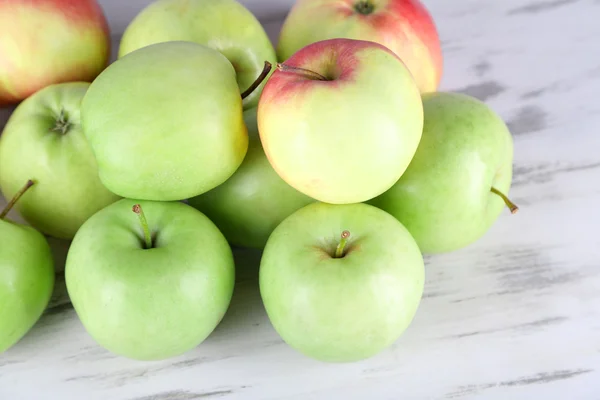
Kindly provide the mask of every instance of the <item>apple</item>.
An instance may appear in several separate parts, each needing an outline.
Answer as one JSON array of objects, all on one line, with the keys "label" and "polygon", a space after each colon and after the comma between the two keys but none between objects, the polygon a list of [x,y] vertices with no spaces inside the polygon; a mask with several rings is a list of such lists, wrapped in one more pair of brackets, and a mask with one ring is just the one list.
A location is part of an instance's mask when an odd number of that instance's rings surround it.
[{"label": "apple", "polygon": [[215,225],[202,213],[182,202],[162,202],[122,199],[98,212],[85,223],[75,236],[68,254],[65,271],[67,290],[75,310],[88,333],[102,346],[114,353],[129,358],[141,360],[159,360],[181,355],[203,342],[219,323],[227,310],[233,293],[235,272],[232,252],[225,238]]},{"label": "apple", "polygon": [[81,102],[89,86],[88,82],[69,82],[47,86],[20,103],[9,119],[0,138],[0,188],[5,197],[11,198],[29,177],[38,182],[17,205],[18,211],[29,224],[43,233],[57,238],[72,239],[79,228],[89,217],[102,208],[120,198],[102,185],[98,175],[98,167],[91,149],[82,131],[80,120],[80,110]]},{"label": "apple", "polygon": [[217,225],[231,244],[236,246],[263,249],[268,238],[277,225],[296,210],[315,200],[299,192],[284,182],[273,169],[266,157],[260,142],[256,118],[256,108],[244,111],[244,116],[249,135],[249,147],[244,161],[235,173],[227,181],[208,192],[196,197],[189,199],[188,203],[204,213]]},{"label": "apple", "polygon": [[[240,92],[249,88],[261,71],[266,60],[275,65],[277,60],[274,48],[262,25],[247,8],[236,0],[158,0],[151,3],[138,14],[126,28],[119,46],[119,57],[150,44],[168,41],[190,41],[205,45],[219,51],[227,57],[234,67]],[[244,107],[248,109],[256,106],[264,83],[244,99]]]},{"label": "apple", "polygon": [[0,350],[0,354],[16,344],[34,325],[39,319],[48,304],[52,294],[55,279],[53,261],[50,247],[44,236],[32,227],[11,222],[4,218],[12,207],[34,182],[29,180],[8,204],[0,214]]},{"label": "apple", "polygon": [[91,81],[108,65],[110,54],[110,38],[108,24],[101,8],[96,0],[0,0],[0,87],[0,106],[18,103],[48,85],[71,81]]},{"label": "apple", "polygon": [[400,59],[384,46],[371,42],[348,39],[332,39],[308,45],[296,53],[283,64],[279,64],[265,86],[260,98],[257,115],[260,138],[267,157],[275,170],[282,179],[297,190],[321,202],[340,204],[366,201],[386,191],[400,178],[413,156],[421,137],[423,122],[423,108],[420,93],[410,73]]},{"label": "apple", "polygon": [[420,0],[297,0],[285,20],[281,30],[277,50],[278,59],[283,62],[305,46],[318,41],[336,38],[345,38],[372,41],[386,46],[401,58],[413,75],[421,92],[432,92],[438,90],[443,70],[443,59],[439,36],[433,18]]},{"label": "apple", "polygon": [[423,95],[425,118],[423,136],[412,162],[398,182],[388,191],[369,202],[390,213],[406,226],[424,253],[439,253],[453,251],[469,245],[484,235],[498,217],[506,203],[514,213],[517,209],[506,196],[512,181],[513,144],[511,134],[502,119],[483,102],[467,95],[455,93],[441,92]]},{"label": "apple", "polygon": [[248,137],[243,118],[242,98],[239,93],[234,69],[226,57],[214,49],[193,42],[174,41],[154,44],[139,49],[117,60],[101,73],[91,85],[83,99],[81,113],[83,129],[98,162],[100,180],[108,189],[122,197],[165,201],[182,200],[202,194],[227,180],[242,163],[248,147]]},{"label": "apple", "polygon": [[404,226],[386,212],[364,203],[337,205],[315,202],[304,207],[289,216],[274,230],[267,243],[260,264],[259,277],[260,293],[269,319],[283,340],[293,348],[309,357],[326,362],[349,362],[362,360],[376,355],[394,343],[410,325],[419,306],[424,287],[424,261],[416,243]]}]

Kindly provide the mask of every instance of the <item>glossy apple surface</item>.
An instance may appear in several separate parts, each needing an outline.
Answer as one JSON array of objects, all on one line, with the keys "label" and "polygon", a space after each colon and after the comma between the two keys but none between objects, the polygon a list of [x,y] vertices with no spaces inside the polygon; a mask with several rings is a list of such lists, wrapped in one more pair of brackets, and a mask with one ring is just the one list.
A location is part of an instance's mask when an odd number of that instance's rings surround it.
[{"label": "glossy apple surface", "polygon": [[62,239],[72,239],[78,229],[89,217],[102,208],[120,198],[102,185],[98,175],[98,167],[94,156],[81,128],[80,112],[81,102],[89,86],[87,82],[70,82],[47,86],[19,104],[11,116],[0,138],[0,187],[5,198],[12,198],[28,179],[33,179],[36,183],[18,203],[15,207],[28,223],[45,234]]},{"label": "glossy apple surface", "polygon": [[91,81],[108,65],[110,53],[110,38],[108,24],[101,8],[96,0],[0,0],[0,106],[7,104],[15,104],[26,98],[35,92],[51,84],[73,81]]},{"label": "glossy apple surface", "polygon": [[[222,319],[229,305],[233,291],[235,271],[232,252],[226,240],[218,229],[206,216],[184,203],[143,201],[124,199],[103,209],[88,220],[76,235],[69,250],[65,271],[65,276],[68,292],[74,307],[85,328],[98,343],[114,353],[133,359],[156,360],[177,356],[190,350],[206,339]],[[152,240],[152,248],[144,248],[144,237],[140,222],[131,207],[139,203],[147,220]]]},{"label": "glossy apple surface", "polygon": [[220,229],[232,245],[263,249],[268,238],[277,225],[296,210],[315,200],[297,191],[280,178],[273,169],[266,157],[260,141],[256,119],[256,109],[251,109],[244,112],[245,120],[249,135],[249,149],[242,164],[231,178],[211,191],[196,197],[189,199],[189,204],[206,214]]},{"label": "glossy apple surface", "polygon": [[277,50],[279,60],[284,61],[306,45],[323,40],[337,38],[345,38],[372,41],[384,45],[397,54],[404,62],[412,73],[421,92],[432,92],[438,89],[443,70],[443,59],[439,36],[434,20],[422,2],[418,0],[297,0],[287,17],[281,30]]},{"label": "glossy apple surface", "polygon": [[262,144],[269,161],[283,180],[299,191],[319,201],[338,204],[362,202],[381,194],[392,186],[404,172],[415,152],[421,136],[423,123],[422,103],[419,91],[408,69],[390,50],[376,43],[346,39],[333,39],[308,45],[288,59],[281,68],[272,74],[263,91],[258,106],[258,125]]},{"label": "glossy apple surface", "polygon": [[92,83],[82,102],[82,119],[83,129],[98,162],[100,179],[109,190],[123,197],[165,201],[186,199],[203,193],[221,184],[235,172],[244,159],[248,144],[247,130],[243,120],[243,109],[234,69],[225,56],[215,50],[199,44],[179,41],[153,44],[134,51],[114,62]]},{"label": "glossy apple surface", "polygon": [[[124,32],[119,49],[120,57],[144,46],[160,42],[185,40],[205,45],[219,51],[229,59],[235,69],[240,92],[245,91],[261,73],[265,61],[276,63],[275,50],[261,24],[252,13],[242,4],[235,0],[158,0],[150,3],[133,19]],[[256,107],[264,82],[254,92],[244,99],[244,108]]]},{"label": "glossy apple surface", "polygon": [[[269,318],[275,329],[289,345],[307,356],[326,362],[348,362],[362,360],[376,355],[394,343],[409,326],[419,306],[424,286],[424,264],[419,248],[407,230],[389,214],[367,204],[334,205],[321,203],[313,203],[299,210],[284,220],[275,230],[268,241],[261,260],[259,280],[261,296]],[[344,231],[351,233],[339,258],[336,252]]]},{"label": "glossy apple surface", "polygon": [[484,235],[505,208],[503,200],[490,190],[494,188],[508,195],[512,177],[513,144],[511,135],[503,120],[488,106],[479,100],[463,94],[441,92],[424,95],[425,122],[422,139],[412,162],[403,176],[390,190],[370,202],[393,215],[407,227],[424,253],[438,253],[456,250],[474,242]]},{"label": "glossy apple surface", "polygon": [[[39,319],[47,306],[52,294],[55,279],[53,261],[50,247],[44,236],[34,228],[9,221],[5,216],[1,216],[3,211],[0,215],[0,354],[15,345],[34,325]],[[27,198],[26,193],[22,199]]]}]

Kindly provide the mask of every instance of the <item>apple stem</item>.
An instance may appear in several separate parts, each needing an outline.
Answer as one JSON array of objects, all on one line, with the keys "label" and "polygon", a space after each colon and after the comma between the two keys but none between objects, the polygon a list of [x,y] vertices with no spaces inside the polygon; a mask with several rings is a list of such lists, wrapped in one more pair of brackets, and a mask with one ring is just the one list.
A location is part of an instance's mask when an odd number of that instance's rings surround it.
[{"label": "apple stem", "polygon": [[272,66],[272,65],[269,61],[265,61],[263,70],[256,80],[241,94],[242,99],[244,99],[250,95],[264,80],[268,75],[271,70]]},{"label": "apple stem", "polygon": [[498,190],[492,186],[491,191],[491,192],[501,197],[504,202],[509,209],[512,214],[513,214],[517,213],[519,209],[518,206],[513,203],[508,197]]},{"label": "apple stem", "polygon": [[137,214],[139,218],[140,223],[142,227],[143,232],[145,241],[145,249],[153,248],[152,247],[152,241],[147,221],[141,206],[140,204],[137,204],[133,206],[133,212]]},{"label": "apple stem", "polygon": [[304,68],[291,66],[282,63],[278,63],[276,68],[280,71],[285,72],[291,72],[300,74],[310,79],[317,80],[328,81],[329,79],[318,73]]},{"label": "apple stem", "polygon": [[6,216],[18,201],[29,188],[34,185],[34,184],[33,180],[29,179],[26,183],[14,196],[8,203],[4,209],[0,212],[0,220],[4,219]]},{"label": "apple stem", "polygon": [[347,244],[347,240],[350,236],[350,232],[348,230],[344,230],[341,235],[341,239],[338,245],[337,246],[335,253],[334,258],[341,258],[344,256],[344,252],[346,244]]}]

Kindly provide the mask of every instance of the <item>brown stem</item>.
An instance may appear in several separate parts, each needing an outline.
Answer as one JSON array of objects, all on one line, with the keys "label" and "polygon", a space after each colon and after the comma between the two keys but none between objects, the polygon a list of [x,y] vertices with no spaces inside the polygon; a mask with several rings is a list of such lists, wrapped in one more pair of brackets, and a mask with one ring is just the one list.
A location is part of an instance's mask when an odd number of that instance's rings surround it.
[{"label": "brown stem", "polygon": [[272,66],[272,65],[269,61],[265,61],[263,70],[256,80],[241,94],[242,99],[244,99],[252,93],[264,80],[268,75],[271,70]]},{"label": "brown stem", "polygon": [[491,192],[501,197],[504,202],[509,209],[512,214],[513,214],[517,213],[519,209],[518,206],[513,203],[508,197],[498,190],[492,186],[491,191]]},{"label": "brown stem", "polygon": [[277,68],[279,71],[297,73],[303,75],[309,79],[326,81],[329,79],[320,74],[311,70],[299,67],[290,66],[282,63],[278,63]]},{"label": "brown stem", "polygon": [[30,178],[26,183],[14,196],[9,202],[5,208],[0,213],[0,220],[4,219],[9,212],[17,202],[30,187],[33,186],[34,182]]}]

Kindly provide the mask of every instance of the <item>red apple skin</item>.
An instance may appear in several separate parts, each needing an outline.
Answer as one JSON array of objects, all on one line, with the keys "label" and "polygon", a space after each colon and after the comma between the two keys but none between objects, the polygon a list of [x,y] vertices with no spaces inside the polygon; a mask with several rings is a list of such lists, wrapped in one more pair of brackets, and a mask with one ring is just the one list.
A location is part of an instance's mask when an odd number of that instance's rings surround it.
[{"label": "red apple skin", "polygon": [[108,65],[110,54],[110,40],[109,27],[103,11],[96,0],[0,0],[0,106],[16,104],[40,89],[51,84],[72,81],[83,81],[90,82]]},{"label": "red apple skin", "polygon": [[365,15],[358,12],[355,7],[361,0],[301,0],[297,0],[287,17],[282,28],[277,49],[278,60],[284,61],[304,46],[318,41],[335,38],[343,38],[374,41],[387,47],[400,57],[412,73],[421,93],[436,91],[440,85],[443,69],[443,59],[439,35],[434,21],[426,7],[418,0],[363,0],[361,1],[373,7],[372,12]]}]

